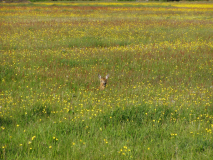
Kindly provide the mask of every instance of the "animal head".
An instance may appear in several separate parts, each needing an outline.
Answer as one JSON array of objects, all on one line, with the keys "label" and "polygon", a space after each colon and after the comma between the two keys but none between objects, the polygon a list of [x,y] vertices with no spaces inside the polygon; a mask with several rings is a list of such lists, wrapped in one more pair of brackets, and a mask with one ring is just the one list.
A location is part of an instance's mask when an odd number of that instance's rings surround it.
[{"label": "animal head", "polygon": [[109,77],[108,73],[105,78],[104,76],[103,79],[100,74],[98,76],[100,80],[100,85],[99,89],[101,90],[105,89],[107,82],[107,80]]}]

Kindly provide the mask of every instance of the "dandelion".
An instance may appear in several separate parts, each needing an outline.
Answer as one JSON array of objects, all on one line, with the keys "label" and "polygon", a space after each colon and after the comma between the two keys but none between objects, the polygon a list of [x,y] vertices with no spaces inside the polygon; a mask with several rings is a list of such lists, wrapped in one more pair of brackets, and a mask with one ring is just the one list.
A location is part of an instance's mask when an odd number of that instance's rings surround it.
[{"label": "dandelion", "polygon": [[53,146],[49,146],[49,149],[53,148],[51,147]]},{"label": "dandelion", "polygon": [[105,143],[107,144],[108,143],[106,139],[104,139]]}]

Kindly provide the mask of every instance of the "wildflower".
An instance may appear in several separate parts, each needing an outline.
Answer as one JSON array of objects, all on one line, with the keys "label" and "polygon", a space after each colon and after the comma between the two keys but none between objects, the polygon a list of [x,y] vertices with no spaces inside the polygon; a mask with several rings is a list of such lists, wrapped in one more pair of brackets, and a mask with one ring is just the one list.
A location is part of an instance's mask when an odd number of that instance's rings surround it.
[{"label": "wildflower", "polygon": [[33,136],[32,139],[33,140],[37,137],[35,136]]}]

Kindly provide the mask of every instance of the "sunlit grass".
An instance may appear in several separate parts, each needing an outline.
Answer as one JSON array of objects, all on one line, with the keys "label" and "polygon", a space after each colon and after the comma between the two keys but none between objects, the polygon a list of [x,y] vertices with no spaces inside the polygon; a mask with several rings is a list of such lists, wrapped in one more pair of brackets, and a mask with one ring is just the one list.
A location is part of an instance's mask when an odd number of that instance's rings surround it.
[{"label": "sunlit grass", "polygon": [[[140,3],[86,3],[49,3],[36,3],[23,6],[3,4],[0,10],[0,43],[0,159],[89,159],[140,159],[190,159],[194,158],[207,159],[213,156],[212,138],[213,98],[213,61],[212,4],[190,3]],[[109,74],[107,88],[103,91],[98,91],[99,83],[98,74],[104,75]]]}]

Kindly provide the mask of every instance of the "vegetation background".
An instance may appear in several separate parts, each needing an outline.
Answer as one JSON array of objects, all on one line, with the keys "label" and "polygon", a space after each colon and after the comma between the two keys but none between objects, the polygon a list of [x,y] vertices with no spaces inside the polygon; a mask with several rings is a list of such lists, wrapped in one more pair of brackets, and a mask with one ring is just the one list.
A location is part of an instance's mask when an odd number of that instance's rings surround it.
[{"label": "vegetation background", "polygon": [[[0,159],[139,159],[211,159],[213,155],[213,141],[212,137],[213,123],[213,23],[213,4],[209,2],[202,3],[176,2],[165,3],[147,2],[35,2],[31,3],[0,3],[0,132]],[[103,76],[110,74],[106,90],[102,91],[98,90],[99,83],[98,72]]]},{"label": "vegetation background", "polygon": [[[5,2],[9,3],[14,2],[43,2],[47,1],[46,2],[50,1],[48,2],[55,1],[60,1],[58,2],[62,1],[64,2],[67,1],[67,2],[74,1],[79,1],[77,2],[85,1],[83,2],[88,1],[90,1],[103,2],[104,0],[0,0],[0,2]],[[140,2],[147,1],[152,1],[165,2],[169,2],[176,1],[174,2],[185,1],[197,1],[202,2],[213,1],[211,0],[105,0],[106,3],[107,2],[114,2],[112,1],[117,2],[117,1],[120,2],[118,1],[122,2],[129,1],[129,2],[134,1]]]}]

